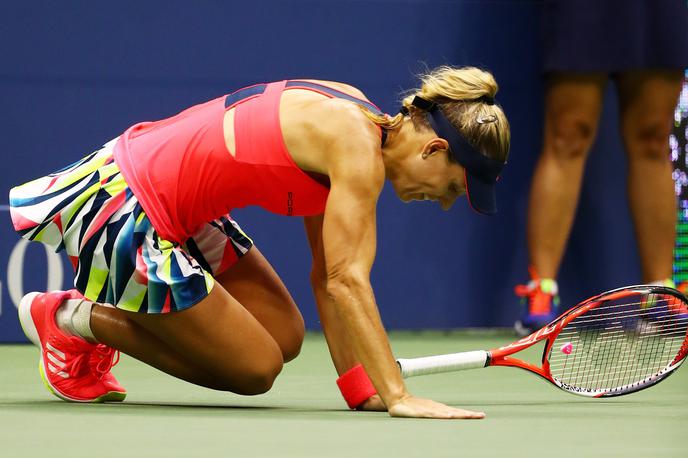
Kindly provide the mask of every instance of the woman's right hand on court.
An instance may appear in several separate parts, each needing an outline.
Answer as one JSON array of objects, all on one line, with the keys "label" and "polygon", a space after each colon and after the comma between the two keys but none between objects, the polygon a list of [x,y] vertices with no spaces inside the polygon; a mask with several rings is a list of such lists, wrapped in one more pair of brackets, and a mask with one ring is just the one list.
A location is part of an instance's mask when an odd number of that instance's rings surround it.
[{"label": "woman's right hand on court", "polygon": [[389,416],[396,417],[425,418],[448,419],[481,419],[485,417],[484,412],[476,412],[452,407],[427,399],[418,398],[409,396],[402,399],[388,408]]}]

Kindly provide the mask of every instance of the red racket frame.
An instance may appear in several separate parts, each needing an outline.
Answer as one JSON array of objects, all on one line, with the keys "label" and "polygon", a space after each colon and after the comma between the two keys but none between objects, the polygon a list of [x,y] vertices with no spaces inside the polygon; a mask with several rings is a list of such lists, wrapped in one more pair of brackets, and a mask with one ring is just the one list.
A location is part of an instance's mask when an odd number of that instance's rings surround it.
[{"label": "red racket frame", "polygon": [[[555,381],[550,372],[548,356],[557,337],[561,331],[569,323],[578,317],[606,302],[631,296],[651,293],[666,294],[676,297],[677,291],[662,287],[652,287],[645,285],[639,285],[617,289],[594,296],[582,302],[578,305],[539,330],[511,344],[488,351],[488,359],[485,366],[505,366],[521,368],[536,374],[558,387],[577,394],[585,395],[587,394],[566,388]],[[542,366],[538,366],[510,356],[532,346],[544,340],[547,340],[542,357]],[[635,389],[612,392],[606,392],[594,395],[592,397],[608,397],[626,394],[652,386],[674,372],[674,368],[654,380]],[[688,354],[688,330],[682,347],[670,366],[681,364]],[[686,302],[685,298],[677,298]]]}]

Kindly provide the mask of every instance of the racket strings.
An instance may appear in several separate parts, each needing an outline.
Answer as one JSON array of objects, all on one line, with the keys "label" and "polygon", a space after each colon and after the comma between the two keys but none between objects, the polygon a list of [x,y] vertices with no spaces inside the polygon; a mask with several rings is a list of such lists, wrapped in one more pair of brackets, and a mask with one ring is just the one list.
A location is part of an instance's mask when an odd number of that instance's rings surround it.
[{"label": "racket strings", "polygon": [[[633,390],[646,383],[651,382],[672,368],[672,363],[687,339],[688,327],[688,314],[680,313],[683,302],[670,295],[646,294],[634,297],[637,301],[622,302],[618,300],[606,302],[573,319],[558,335],[549,354],[550,371],[554,379],[575,391],[602,392]],[[559,349],[570,344],[571,353],[565,353]]]},{"label": "racket strings", "polygon": [[[584,388],[590,391],[608,391],[643,381],[647,377],[643,378],[636,376],[640,372],[652,375],[661,371],[661,364],[653,365],[652,361],[661,360],[662,355],[666,359],[674,354],[671,348],[664,344],[661,353],[659,349],[660,341],[656,339],[651,346],[646,348],[647,351],[637,351],[633,349],[627,349],[619,345],[602,345],[602,341],[597,342],[602,351],[597,351],[596,356],[589,362],[593,365],[598,366],[598,370],[581,371],[582,366],[576,370],[576,377],[571,385]],[[659,360],[655,357],[659,355]],[[609,363],[614,360],[614,364]]]},{"label": "racket strings", "polygon": [[[629,377],[633,374],[632,363],[637,360],[632,360],[628,358],[619,358],[618,365],[613,368],[604,374],[604,378],[599,376],[594,378],[590,378],[595,374],[589,371],[586,381],[587,386],[594,390],[600,390],[608,387],[609,381],[615,386],[623,386],[634,383]],[[661,353],[658,348],[655,348],[655,353],[659,353],[665,358],[674,356],[673,349],[663,344]],[[662,369],[661,364],[654,368],[655,373],[659,373]],[[575,385],[579,386],[580,384]]]},{"label": "racket strings", "polygon": [[[653,309],[653,313],[663,313],[666,311],[660,308],[655,310],[655,307],[663,305],[668,305],[680,304],[679,300],[673,297],[669,299],[642,300],[635,302],[623,303],[624,307],[624,308],[620,308],[617,301],[616,303],[601,305],[593,309],[596,313],[604,316],[601,318],[617,315],[627,315],[630,313],[625,308],[632,308],[638,311],[646,310],[646,314],[649,309]],[[583,320],[595,319],[597,317],[587,313],[576,318]]]},{"label": "racket strings", "polygon": [[[659,330],[662,336],[682,337],[686,327],[680,323],[676,323],[672,320],[658,320],[657,323],[662,326]],[[602,341],[613,341],[617,340],[619,336],[625,336],[629,331],[622,326],[618,325],[606,327],[604,335],[603,335],[598,338]],[[580,332],[569,331],[560,333],[558,338],[574,344],[581,340],[581,336]],[[642,340],[656,337],[656,334],[644,333],[637,333],[637,339]]]},{"label": "racket strings", "polygon": [[585,381],[588,388],[594,390],[616,388],[636,383],[650,376],[661,371],[664,361],[671,361],[670,357],[676,354],[672,345],[668,345],[666,340],[649,335],[643,336],[641,330],[641,337],[651,338],[643,345],[639,345],[640,340],[630,342],[617,339],[598,339],[596,347],[601,349],[592,360],[592,363],[600,368],[599,372],[589,371]]},{"label": "racket strings", "polygon": [[[583,386],[590,390],[596,390],[605,389],[628,385],[639,381],[639,370],[643,375],[661,371],[664,361],[670,361],[677,346],[668,345],[666,340],[654,338],[639,348],[637,343],[631,344],[617,340],[598,338],[591,348],[593,355],[587,363],[597,370],[586,369],[580,361],[572,361],[576,367],[575,377],[572,381],[578,386]],[[576,344],[580,349],[580,341]],[[653,361],[661,361],[655,365]],[[582,340],[588,340],[584,335]],[[578,353],[579,359],[583,353]]]}]

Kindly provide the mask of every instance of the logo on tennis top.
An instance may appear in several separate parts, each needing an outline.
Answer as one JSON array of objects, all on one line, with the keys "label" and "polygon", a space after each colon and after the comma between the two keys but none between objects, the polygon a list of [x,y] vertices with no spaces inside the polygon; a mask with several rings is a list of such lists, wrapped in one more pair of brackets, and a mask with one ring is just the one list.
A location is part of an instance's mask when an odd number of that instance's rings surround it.
[{"label": "logo on tennis top", "polygon": [[292,216],[293,214],[293,193],[291,192],[287,192],[287,216]]}]

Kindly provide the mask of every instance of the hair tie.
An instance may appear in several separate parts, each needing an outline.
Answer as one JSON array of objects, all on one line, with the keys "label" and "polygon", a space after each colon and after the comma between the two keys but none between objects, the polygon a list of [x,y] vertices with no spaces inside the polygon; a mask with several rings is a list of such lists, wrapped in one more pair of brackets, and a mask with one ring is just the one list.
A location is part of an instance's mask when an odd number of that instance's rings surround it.
[{"label": "hair tie", "polygon": [[409,111],[407,107],[403,106],[402,106],[399,111],[399,113],[405,116],[407,116],[409,115]]},{"label": "hair tie", "polygon": [[493,105],[495,104],[495,100],[494,97],[488,95],[484,95],[477,99],[474,99],[478,102],[483,102],[489,105]]}]

